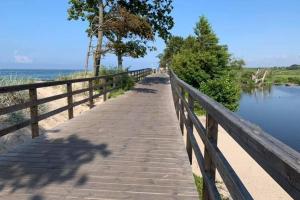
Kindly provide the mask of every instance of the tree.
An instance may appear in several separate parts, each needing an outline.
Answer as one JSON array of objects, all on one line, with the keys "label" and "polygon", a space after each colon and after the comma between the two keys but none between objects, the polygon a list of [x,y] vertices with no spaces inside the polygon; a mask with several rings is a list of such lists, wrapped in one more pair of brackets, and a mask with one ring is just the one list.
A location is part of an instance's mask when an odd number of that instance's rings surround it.
[{"label": "tree", "polygon": [[231,55],[229,54],[227,46],[219,44],[219,40],[208,21],[205,17],[201,17],[194,30],[195,36],[190,36],[185,39],[180,49],[176,54],[172,56],[171,65],[175,73],[183,80],[221,103],[229,109],[234,110],[237,108],[240,91],[238,82],[235,77],[230,75],[231,74],[230,59]]},{"label": "tree", "polygon": [[[128,54],[128,49],[132,49],[136,50],[134,55],[144,55],[145,51],[144,48],[135,49],[142,44],[145,44],[149,38],[145,38],[140,40],[134,40],[134,42],[126,43],[132,38],[128,37],[134,35],[143,36],[143,29],[136,29],[141,32],[136,32],[132,28],[128,22],[123,27],[127,34],[123,35],[118,32],[114,32],[115,28],[125,24],[119,24],[123,21],[118,19],[119,15],[115,15],[116,11],[121,11],[120,8],[124,8],[126,12],[144,19],[150,26],[154,35],[156,34],[163,39],[167,39],[170,35],[169,31],[173,26],[173,19],[170,15],[172,8],[172,0],[145,0],[141,1],[135,0],[69,0],[70,7],[68,11],[70,20],[76,20],[80,19],[89,21],[89,26],[87,31],[89,36],[95,36],[98,38],[98,42],[96,50],[94,54],[94,74],[95,76],[99,75],[99,69],[101,62],[101,56],[110,51],[113,47],[117,47],[115,50],[121,47]],[[119,45],[113,46],[109,43],[103,47],[103,39],[112,36],[112,33],[119,38],[109,41]],[[122,40],[124,36],[128,41],[124,42]],[[114,26],[112,26],[112,22],[114,22]]]},{"label": "tree", "polygon": [[172,59],[175,54],[179,52],[182,47],[183,43],[184,45],[184,40],[182,37],[176,36],[172,36],[167,40],[166,44],[166,48],[164,50],[163,54],[161,54],[158,56],[160,59],[160,66],[161,68],[165,68],[171,64]]},{"label": "tree", "polygon": [[234,69],[238,69],[238,70],[242,69],[245,65],[245,61],[242,59],[231,59],[230,62],[230,66]]},{"label": "tree", "polygon": [[142,57],[147,53],[147,48],[152,49],[147,46],[147,41],[154,40],[154,36],[152,28],[148,22],[144,18],[130,13],[124,8],[118,7],[115,13],[113,13],[119,17],[111,18],[113,19],[111,22],[112,26],[111,30],[106,33],[107,39],[108,37],[109,42],[107,46],[110,50],[108,51],[117,55],[118,61],[118,68],[122,70],[122,61],[123,61],[122,57],[129,56],[135,58]]}]

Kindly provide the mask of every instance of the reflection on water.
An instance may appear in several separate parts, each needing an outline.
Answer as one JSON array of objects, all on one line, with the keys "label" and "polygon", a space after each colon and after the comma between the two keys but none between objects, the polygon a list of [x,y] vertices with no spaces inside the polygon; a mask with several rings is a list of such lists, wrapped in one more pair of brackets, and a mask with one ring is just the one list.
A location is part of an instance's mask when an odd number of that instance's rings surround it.
[{"label": "reflection on water", "polygon": [[287,144],[296,150],[300,152],[300,87],[298,86],[286,87],[288,86],[269,86],[269,87],[244,90],[241,97],[240,104],[237,114],[250,121],[258,125],[267,132],[283,142]]}]

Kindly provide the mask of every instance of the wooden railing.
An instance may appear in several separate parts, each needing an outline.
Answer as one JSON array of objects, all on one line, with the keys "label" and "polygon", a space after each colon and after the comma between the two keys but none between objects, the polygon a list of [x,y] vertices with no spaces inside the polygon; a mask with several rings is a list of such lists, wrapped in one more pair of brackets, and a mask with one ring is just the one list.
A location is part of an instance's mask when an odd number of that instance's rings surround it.
[{"label": "wooden railing", "polygon": [[[300,199],[300,154],[286,145],[266,133],[258,127],[244,120],[218,103],[183,81],[176,76],[173,71],[170,71],[170,76],[175,108],[182,132],[184,134],[184,125],[186,129],[186,147],[189,157],[191,163],[192,161],[192,150],[193,150],[204,180],[203,195],[203,199],[221,199],[215,183],[216,168],[217,169],[227,188],[230,194],[233,199],[253,199],[251,195],[247,190],[240,179],[222,153],[217,144],[218,132],[218,125],[221,125],[227,132],[255,161],[294,199]],[[200,122],[194,111],[195,101],[206,111],[206,129]],[[193,132],[194,128],[205,146],[203,155]]]},{"label": "wooden railing", "polygon": [[[24,103],[13,105],[8,106],[0,109],[0,116],[11,113],[21,110],[25,109],[30,108],[30,119],[14,125],[5,128],[0,131],[0,137],[1,137],[17,130],[25,127],[31,125],[32,138],[39,136],[39,127],[38,122],[54,115],[62,112],[68,110],[68,115],[69,119],[73,118],[73,108],[79,105],[88,102],[91,109],[94,105],[94,99],[99,97],[103,94],[103,100],[106,101],[107,97],[107,93],[115,90],[122,87],[123,81],[124,76],[128,76],[133,77],[134,81],[138,81],[142,79],[146,76],[152,73],[152,69],[148,68],[144,69],[119,73],[110,75],[88,78],[74,79],[70,80],[56,81],[36,83],[3,87],[0,87],[0,94],[17,92],[24,91],[29,91],[29,100]],[[37,94],[37,88],[49,87],[50,86],[66,86],[67,92],[65,93],[40,99],[38,99]],[[38,106],[49,102],[57,100],[63,98],[67,98],[67,105],[65,106],[40,115],[38,112]],[[72,84],[77,83],[81,83],[84,82],[88,82],[88,87],[86,88],[73,91],[72,88]],[[76,102],[73,102],[73,95],[77,95],[88,91],[88,98],[86,98]]]}]

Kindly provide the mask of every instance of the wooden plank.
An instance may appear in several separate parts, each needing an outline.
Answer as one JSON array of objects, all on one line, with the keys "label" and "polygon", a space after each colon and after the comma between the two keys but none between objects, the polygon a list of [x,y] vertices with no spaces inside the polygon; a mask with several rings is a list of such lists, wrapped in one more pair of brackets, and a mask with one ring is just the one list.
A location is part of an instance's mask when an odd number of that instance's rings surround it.
[{"label": "wooden plank", "polygon": [[[179,102],[179,114],[180,118],[179,120],[179,124],[182,134],[184,134],[184,119],[182,118],[186,117],[183,115],[185,115],[184,110],[184,105],[182,101],[184,100],[182,99],[180,99]],[[184,98],[185,93],[183,88],[181,87],[179,87],[180,91],[180,95]]]},{"label": "wooden plank", "polygon": [[36,105],[37,99],[37,92],[36,88],[32,88],[34,89],[29,89],[29,94],[30,102],[34,103],[33,104],[30,108],[31,127],[32,134],[32,138],[38,137],[39,135],[38,117],[38,106]]},{"label": "wooden plank", "polygon": [[[217,146],[218,130],[218,124],[210,114],[207,114],[206,119],[206,129],[207,131],[206,136],[211,144]],[[207,151],[207,147],[205,145],[204,154],[204,163],[205,173],[208,174],[208,175],[212,182],[215,182],[216,167],[208,150]],[[209,200],[208,188],[207,187],[205,183],[203,185],[203,200]]]},{"label": "wooden plank", "polygon": [[72,87],[72,83],[67,83],[67,91],[68,95],[67,99],[68,111],[68,118],[71,119],[72,119],[74,114],[73,113],[73,107],[71,106],[73,103]]},{"label": "wooden plank", "polygon": [[[186,148],[189,158],[190,164],[192,164],[192,148],[190,139],[190,135],[193,135],[193,124],[192,119],[191,121],[189,114],[187,117],[187,127],[188,127],[190,128],[187,128],[186,141]],[[191,95],[189,93],[188,95],[188,102],[189,108],[193,113],[194,111],[194,101]]]},{"label": "wooden plank", "polygon": [[103,80],[102,78],[103,92],[103,100],[106,101],[107,99],[107,82],[106,84],[107,81],[105,77]]},{"label": "wooden plank", "polygon": [[0,137],[1,137],[15,131],[30,125],[31,124],[31,120],[27,120],[25,121],[24,121],[15,125],[10,126],[5,128],[1,130],[0,131]]},{"label": "wooden plank", "polygon": [[89,83],[89,105],[90,109],[94,107],[93,94],[93,81],[90,80]]}]

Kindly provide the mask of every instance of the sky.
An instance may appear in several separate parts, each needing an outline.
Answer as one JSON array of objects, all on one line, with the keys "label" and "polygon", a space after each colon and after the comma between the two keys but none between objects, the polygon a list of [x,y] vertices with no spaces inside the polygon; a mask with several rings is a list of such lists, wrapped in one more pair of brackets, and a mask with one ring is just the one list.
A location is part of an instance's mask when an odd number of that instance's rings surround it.
[{"label": "sky", "polygon": [[[172,14],[175,24],[171,31],[172,35],[184,36],[193,35],[193,29],[201,14],[207,17],[219,39],[221,44],[226,44],[234,57],[244,59],[248,67],[285,66],[297,63],[300,64],[300,0],[189,0],[174,0],[174,8]],[[0,68],[28,68],[51,69],[83,69],[87,51],[88,39],[85,32],[88,23],[77,21],[67,21],[68,0],[0,0]],[[165,43],[157,37],[154,43],[158,50],[154,52],[149,52],[147,56],[139,59],[125,58],[124,65],[133,69],[158,66],[158,60],[157,55],[163,51]],[[117,60],[114,55],[107,55],[102,62],[105,66],[116,66]]]}]

